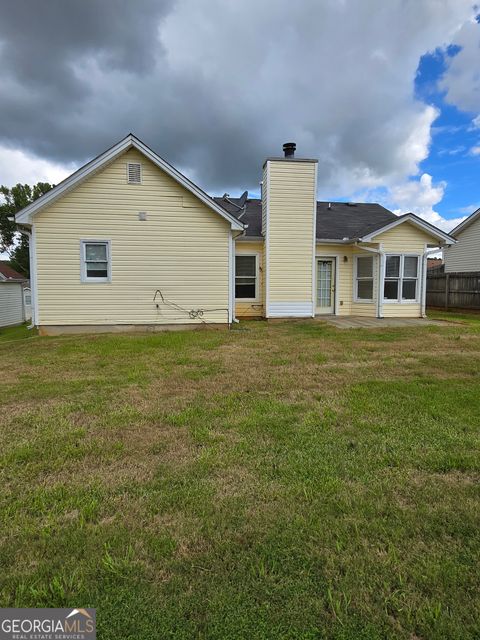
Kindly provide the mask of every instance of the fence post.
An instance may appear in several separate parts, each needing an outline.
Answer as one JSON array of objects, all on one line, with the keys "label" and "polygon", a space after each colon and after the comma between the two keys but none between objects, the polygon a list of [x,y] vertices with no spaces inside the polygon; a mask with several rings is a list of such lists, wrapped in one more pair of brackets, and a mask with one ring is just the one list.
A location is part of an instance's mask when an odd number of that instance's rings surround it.
[{"label": "fence post", "polygon": [[445,285],[445,310],[448,310],[449,306],[449,295],[450,291],[449,282],[450,274],[446,272]]}]

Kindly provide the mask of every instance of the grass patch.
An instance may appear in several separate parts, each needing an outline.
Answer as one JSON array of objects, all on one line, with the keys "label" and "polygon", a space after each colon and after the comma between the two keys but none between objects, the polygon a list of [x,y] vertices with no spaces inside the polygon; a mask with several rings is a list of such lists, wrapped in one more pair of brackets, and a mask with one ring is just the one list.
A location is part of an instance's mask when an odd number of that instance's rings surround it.
[{"label": "grass patch", "polygon": [[480,334],[478,320],[449,315],[456,323],[429,327],[339,330],[321,322],[245,323],[232,332],[208,331],[22,340],[0,346],[5,384],[0,399],[0,600],[3,606],[95,606],[101,638],[216,638],[366,639],[385,638],[472,639],[480,636],[479,517]]},{"label": "grass patch", "polygon": [[36,329],[27,329],[28,323],[24,323],[24,324],[16,326],[10,327],[4,327],[0,328],[0,343],[10,341],[17,340],[21,340],[33,337],[37,335]]}]

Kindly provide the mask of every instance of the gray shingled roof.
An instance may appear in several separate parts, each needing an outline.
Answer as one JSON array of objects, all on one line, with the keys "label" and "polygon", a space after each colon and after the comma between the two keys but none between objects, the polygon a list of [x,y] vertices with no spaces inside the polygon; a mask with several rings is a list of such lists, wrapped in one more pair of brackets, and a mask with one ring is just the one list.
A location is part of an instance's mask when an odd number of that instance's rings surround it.
[{"label": "gray shingled roof", "polygon": [[[246,212],[241,216],[240,221],[248,226],[246,233],[247,236],[257,237],[261,237],[262,217],[262,203],[260,199],[246,199]],[[222,197],[215,197],[214,200],[231,214],[232,214],[238,218],[242,212],[234,205],[230,204],[230,201],[236,204],[240,201],[240,198],[228,198],[228,200]]]},{"label": "gray shingled roof", "polygon": [[317,202],[316,237],[320,239],[356,239],[383,227],[397,219],[396,215],[379,204],[373,203],[359,203]]},{"label": "gray shingled roof", "polygon": [[[384,226],[397,219],[397,216],[379,204],[373,203],[359,203],[317,202],[317,212],[316,235],[318,239],[340,240],[345,239],[356,239]],[[234,206],[240,202],[240,198],[229,198],[217,197],[213,199],[229,212],[237,217],[241,216],[240,221],[248,225],[246,237],[261,237],[261,199],[246,199],[246,212],[241,215],[241,210]]]}]

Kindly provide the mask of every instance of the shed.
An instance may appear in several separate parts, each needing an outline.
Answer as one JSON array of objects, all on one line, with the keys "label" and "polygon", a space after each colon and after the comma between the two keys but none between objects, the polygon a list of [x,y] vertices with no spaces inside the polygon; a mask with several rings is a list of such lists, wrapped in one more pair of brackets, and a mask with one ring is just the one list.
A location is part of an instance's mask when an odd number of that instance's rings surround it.
[{"label": "shed", "polygon": [[0,327],[22,324],[26,320],[23,287],[23,281],[10,279],[11,280],[0,280]]}]

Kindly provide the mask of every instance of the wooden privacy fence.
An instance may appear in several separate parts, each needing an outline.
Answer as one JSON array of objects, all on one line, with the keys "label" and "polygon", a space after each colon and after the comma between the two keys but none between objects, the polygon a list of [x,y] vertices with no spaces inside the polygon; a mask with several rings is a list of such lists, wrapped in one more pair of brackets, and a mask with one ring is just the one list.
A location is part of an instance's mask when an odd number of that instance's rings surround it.
[{"label": "wooden privacy fence", "polygon": [[480,272],[456,272],[444,273],[443,267],[427,270],[427,276],[426,299],[427,306],[448,309],[452,308],[463,309],[480,309]]}]

